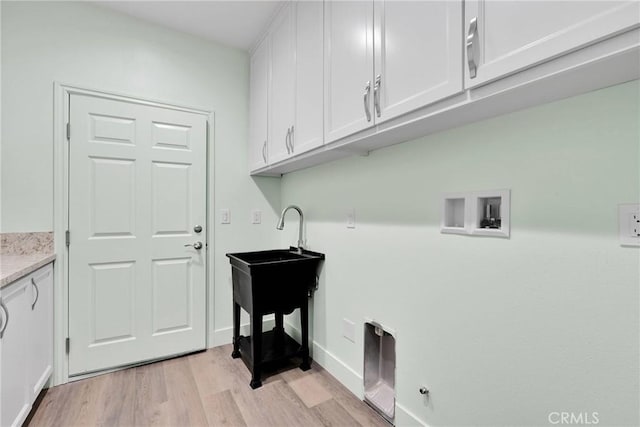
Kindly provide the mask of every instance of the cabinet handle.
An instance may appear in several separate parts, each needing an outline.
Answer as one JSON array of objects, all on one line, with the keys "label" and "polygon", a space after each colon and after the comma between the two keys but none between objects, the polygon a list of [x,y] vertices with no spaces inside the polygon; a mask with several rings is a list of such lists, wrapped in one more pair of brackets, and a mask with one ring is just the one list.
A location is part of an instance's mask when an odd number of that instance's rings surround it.
[{"label": "cabinet handle", "polygon": [[376,78],[374,86],[374,107],[376,114],[377,118],[381,116],[380,101],[380,93],[381,79],[381,75],[377,75]]},{"label": "cabinet handle", "polygon": [[266,163],[267,163],[266,151],[267,145],[267,141],[265,140],[263,144],[262,153],[263,159],[265,164]]},{"label": "cabinet handle", "polygon": [[0,330],[0,338],[1,340],[3,336],[8,324],[9,320],[9,313],[7,308],[2,300],[0,300],[0,307],[4,313],[4,321]]},{"label": "cabinet handle", "polygon": [[293,155],[294,151],[294,125],[292,125],[291,127],[290,138],[290,142],[291,152]]},{"label": "cabinet handle", "polygon": [[289,129],[288,127],[287,132],[285,139],[285,144],[287,151],[288,154],[291,154],[290,144],[289,142],[291,131],[290,127]]},{"label": "cabinet handle", "polygon": [[371,86],[369,81],[368,80],[365,87],[365,91],[363,97],[364,101],[364,105],[367,121],[370,122],[371,120],[371,113],[369,107],[369,99]]},{"label": "cabinet handle", "polygon": [[32,304],[32,310],[34,310],[37,302],[39,298],[39,289],[34,279],[35,278],[31,278],[31,282],[33,287],[34,287],[36,292],[36,296],[34,301]]},{"label": "cabinet handle", "polygon": [[469,68],[470,78],[475,78],[477,73],[477,65],[478,59],[477,44],[476,42],[478,30],[477,25],[477,17],[474,17],[470,22],[466,40],[467,59]]}]

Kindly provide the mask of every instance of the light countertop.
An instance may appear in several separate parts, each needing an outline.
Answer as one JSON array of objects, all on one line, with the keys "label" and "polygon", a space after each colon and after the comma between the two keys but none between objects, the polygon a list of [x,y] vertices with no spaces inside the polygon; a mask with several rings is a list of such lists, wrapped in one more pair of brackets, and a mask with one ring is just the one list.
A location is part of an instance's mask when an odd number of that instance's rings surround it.
[{"label": "light countertop", "polygon": [[26,254],[16,255],[12,254],[8,255],[4,254],[0,254],[0,289],[23,277],[43,266],[55,260],[56,256],[52,253],[35,253],[33,254]]}]

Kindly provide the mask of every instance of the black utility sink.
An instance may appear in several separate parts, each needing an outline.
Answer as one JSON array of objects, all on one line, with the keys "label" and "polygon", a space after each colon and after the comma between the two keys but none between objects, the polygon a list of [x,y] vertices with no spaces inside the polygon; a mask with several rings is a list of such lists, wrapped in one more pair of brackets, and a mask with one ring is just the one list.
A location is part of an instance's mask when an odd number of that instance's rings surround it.
[{"label": "black utility sink", "polygon": [[[301,370],[310,369],[308,339],[308,297],[315,287],[320,263],[325,258],[324,254],[292,248],[228,254],[232,268],[234,315],[233,348],[232,357],[236,358],[241,357],[252,373],[250,387],[255,388],[260,387],[262,369],[294,357],[302,357]],[[302,343],[299,343],[284,332],[282,315],[291,313],[296,308],[300,309]],[[244,308],[250,315],[251,333],[249,337],[240,336],[240,308]],[[275,313],[275,328],[271,331],[262,333],[262,315]]]}]

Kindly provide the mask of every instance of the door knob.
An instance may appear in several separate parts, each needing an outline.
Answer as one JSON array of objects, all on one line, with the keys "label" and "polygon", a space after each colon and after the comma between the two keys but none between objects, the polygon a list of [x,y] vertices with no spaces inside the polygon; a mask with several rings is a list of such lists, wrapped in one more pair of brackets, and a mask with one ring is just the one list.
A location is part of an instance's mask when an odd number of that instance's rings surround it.
[{"label": "door knob", "polygon": [[202,242],[198,241],[192,244],[186,244],[183,246],[187,247],[191,246],[195,249],[198,250],[202,249],[203,245]]}]

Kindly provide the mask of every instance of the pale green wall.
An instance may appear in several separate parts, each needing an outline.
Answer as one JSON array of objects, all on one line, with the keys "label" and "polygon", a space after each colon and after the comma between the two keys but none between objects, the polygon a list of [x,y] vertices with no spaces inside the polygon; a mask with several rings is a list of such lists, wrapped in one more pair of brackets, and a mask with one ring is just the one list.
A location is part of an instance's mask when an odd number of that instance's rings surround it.
[{"label": "pale green wall", "polygon": [[[282,204],[296,203],[305,210],[307,245],[327,255],[320,286],[314,301],[313,340],[358,374],[362,374],[362,321],[368,316],[397,331],[397,397],[399,405],[430,425],[549,425],[548,414],[553,411],[598,412],[601,425],[639,425],[639,250],[620,247],[617,238],[617,204],[639,201],[639,85],[637,81],[444,132],[371,153],[369,157],[353,157],[287,175],[282,180]],[[502,239],[439,234],[442,192],[511,188],[511,239]],[[341,336],[343,317],[357,323],[355,345]],[[346,211],[353,206],[356,212],[356,230],[345,229]],[[295,244],[295,227],[286,227],[282,244]],[[417,390],[424,383],[431,391],[431,402],[427,405]],[[346,383],[358,383],[344,368],[335,370]]]},{"label": "pale green wall", "polygon": [[[231,290],[228,280],[230,269],[224,252],[273,246],[278,236],[274,232],[279,206],[279,179],[251,179],[247,172],[248,98],[248,53],[154,25],[91,4],[80,2],[10,2],[2,1],[2,16],[2,231],[47,231],[53,228],[53,81],[67,84],[213,110],[215,114],[215,141],[210,163],[214,168],[210,190],[212,203],[211,218],[222,207],[232,209],[232,225],[215,227],[215,250],[211,254],[215,302],[210,327],[218,331],[217,339],[231,336]],[[263,225],[250,225],[250,213],[253,208],[263,210]]]}]

